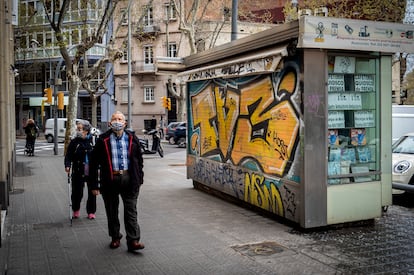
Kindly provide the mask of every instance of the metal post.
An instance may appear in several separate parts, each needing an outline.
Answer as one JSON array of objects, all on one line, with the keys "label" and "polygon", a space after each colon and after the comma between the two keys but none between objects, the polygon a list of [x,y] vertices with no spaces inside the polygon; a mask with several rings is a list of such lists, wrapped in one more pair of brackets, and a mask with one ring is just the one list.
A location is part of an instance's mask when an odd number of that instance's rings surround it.
[{"label": "metal post", "polygon": [[[58,155],[58,147],[57,126],[57,92],[55,91],[54,82],[52,71],[52,67],[51,58],[49,54],[46,49],[42,46],[41,46],[43,50],[46,54],[48,56],[49,64],[49,85],[53,92],[54,100],[53,104],[50,105],[54,119],[54,155]],[[33,39],[31,41],[34,45],[40,46],[40,44],[37,40]]]},{"label": "metal post", "polygon": [[231,39],[232,41],[237,39],[237,32],[238,32],[237,28],[238,10],[238,0],[232,0],[232,11],[231,16],[232,14],[231,31]]},{"label": "metal post", "polygon": [[128,118],[128,128],[132,130],[132,124],[131,105],[131,87],[132,83],[131,78],[131,57],[132,59],[131,52],[131,6],[132,0],[129,0],[128,5],[128,49],[127,47],[128,53],[128,102],[128,115],[127,120]]}]

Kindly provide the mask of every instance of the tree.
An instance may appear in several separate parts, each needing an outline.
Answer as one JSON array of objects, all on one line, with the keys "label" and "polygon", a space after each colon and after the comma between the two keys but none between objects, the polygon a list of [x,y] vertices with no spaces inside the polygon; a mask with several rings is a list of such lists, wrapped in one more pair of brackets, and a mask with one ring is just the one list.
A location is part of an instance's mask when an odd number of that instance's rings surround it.
[{"label": "tree", "polygon": [[299,1],[297,8],[293,6],[291,1],[286,1],[284,9],[285,18],[292,20],[297,20],[297,10],[303,10],[308,9],[312,11],[320,7],[324,7],[328,8],[328,16],[332,17],[356,19],[360,19],[377,21],[396,22],[402,22],[405,14],[406,2],[405,0],[390,0],[386,1],[368,0],[310,0],[306,1]]},{"label": "tree", "polygon": [[[179,23],[179,29],[185,41],[187,41],[190,48],[190,55],[216,46],[217,41],[223,29],[226,25],[230,25],[232,0],[211,1],[199,0],[171,0],[176,10]],[[239,18],[243,18],[243,22],[249,22],[272,23],[272,18],[269,12],[265,12],[269,4],[263,3],[252,3],[252,1],[243,1],[239,6],[237,13]],[[184,86],[180,83],[176,83],[170,78],[167,83],[167,87],[170,94],[176,99],[177,105],[177,119],[184,122],[186,110]],[[252,6],[256,9],[265,11],[260,14],[252,13]]]},{"label": "tree", "polygon": [[[90,67],[87,58],[87,51],[97,45],[102,45],[104,36],[108,31],[108,27],[112,19],[114,11],[118,3],[118,0],[108,0],[102,3],[102,10],[101,19],[88,35],[85,31],[79,44],[70,46],[68,34],[64,27],[63,23],[69,9],[70,0],[62,0],[60,8],[55,5],[60,1],[47,0],[42,2],[48,20],[58,43],[59,49],[66,66],[66,75],[69,82],[69,100],[67,110],[68,123],[65,138],[65,148],[66,148],[75,129],[74,123],[77,115],[77,111],[78,107],[77,102],[80,87],[83,87],[89,91],[95,111],[95,115],[93,118],[92,124],[96,125],[96,105],[97,97],[104,92],[99,93],[100,89],[105,91],[102,81],[92,88],[90,84],[91,79],[96,78],[103,69],[105,65],[121,57],[123,53],[118,50],[111,48],[111,44],[107,46],[106,55],[91,66]],[[81,4],[89,9],[99,9],[100,7],[95,6],[98,2],[84,0]],[[84,13],[80,21],[85,23],[85,28],[87,30],[88,14]]]},{"label": "tree", "polygon": [[[369,0],[309,0],[307,1],[301,1],[297,7],[293,6],[291,1],[287,1],[283,10],[287,21],[296,20],[298,19],[298,11],[308,9],[312,11],[320,7],[326,7],[328,10],[328,16],[332,17],[379,21],[402,23],[406,14],[406,0],[389,0],[385,1]],[[406,72],[406,68],[407,54],[401,53],[396,53],[395,57],[397,58],[401,65],[401,73],[400,71],[401,81]]]},{"label": "tree", "polygon": [[404,83],[404,89],[408,91],[410,90],[414,90],[414,70],[410,72],[406,75],[406,77]]}]

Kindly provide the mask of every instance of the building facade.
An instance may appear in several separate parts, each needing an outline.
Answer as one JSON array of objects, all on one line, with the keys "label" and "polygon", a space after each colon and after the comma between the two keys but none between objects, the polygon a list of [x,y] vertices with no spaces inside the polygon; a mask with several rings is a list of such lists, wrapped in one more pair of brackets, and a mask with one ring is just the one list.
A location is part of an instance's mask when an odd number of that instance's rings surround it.
[{"label": "building facade", "polygon": [[[165,126],[170,122],[186,119],[185,107],[180,104],[183,100],[173,95],[167,86],[168,82],[172,81],[176,91],[182,95],[184,94],[174,76],[174,70],[179,68],[181,60],[192,53],[190,36],[186,35],[180,22],[179,8],[175,8],[172,1],[153,0],[141,2],[137,5],[132,5],[130,21],[128,23],[127,11],[128,1],[120,2],[114,19],[114,34],[116,47],[123,48],[124,56],[114,64],[114,86],[115,96],[113,100],[116,109],[131,115],[130,127],[138,133],[145,129],[149,129],[158,126]],[[198,52],[229,42],[231,38],[231,23],[225,8],[219,1],[213,1],[201,21],[197,22],[195,37],[196,43],[195,47]],[[238,22],[237,34],[239,38],[267,29],[275,25]],[[171,99],[171,110],[164,108],[162,102],[162,97],[167,97]],[[131,28],[131,38],[128,40],[128,28]],[[183,14],[188,14],[189,10],[183,10]],[[102,106],[108,105],[102,102]],[[130,49],[130,56],[127,55]]]},{"label": "building facade", "polygon": [[13,37],[13,27],[15,10],[12,0],[5,0],[0,7],[0,36],[2,40],[0,51],[0,120],[3,126],[0,132],[0,204],[1,210],[7,210],[9,203],[9,191],[13,189],[13,173],[16,159],[15,150],[16,137],[14,116],[15,108],[15,97],[14,99],[15,90],[14,83],[18,72],[14,64],[13,57],[14,50]]},{"label": "building facade", "polygon": [[[54,116],[53,108],[55,103],[49,104],[44,102],[44,89],[51,86],[54,93],[63,92],[65,96],[65,105],[67,105],[68,83],[66,76],[65,65],[54,33],[47,18],[48,14],[43,5],[43,1],[37,0],[20,0],[19,4],[18,25],[14,28],[15,38],[15,64],[19,71],[19,76],[16,80],[16,103],[17,107],[16,116],[17,126],[20,132],[28,118],[33,118],[42,129],[46,119]],[[87,1],[77,0],[71,2],[63,22],[64,35],[68,44],[69,54],[74,47],[93,33],[96,23],[100,21],[103,8],[103,1]],[[90,119],[91,113],[91,101],[88,93],[84,90],[80,90],[78,104],[78,118]],[[90,65],[105,55],[105,46],[98,45],[87,52],[87,58]],[[59,117],[66,117],[66,107],[55,115]],[[54,1],[57,10],[64,1]]]}]

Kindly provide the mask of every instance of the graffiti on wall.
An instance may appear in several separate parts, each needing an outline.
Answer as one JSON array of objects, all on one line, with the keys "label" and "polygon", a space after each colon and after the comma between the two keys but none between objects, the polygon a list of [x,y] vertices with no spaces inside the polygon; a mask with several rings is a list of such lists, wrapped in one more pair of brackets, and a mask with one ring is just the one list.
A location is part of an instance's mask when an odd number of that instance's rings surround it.
[{"label": "graffiti on wall", "polygon": [[286,175],[295,159],[295,153],[299,140],[300,118],[300,111],[298,107],[299,71],[297,64],[292,62],[287,62],[284,68],[279,72],[275,73],[229,79],[219,78],[189,84],[190,123],[189,127],[190,153],[200,159],[194,163],[192,175],[193,179],[215,187],[238,198],[282,216],[287,212],[291,215],[295,215],[296,206],[294,192],[285,187],[281,193],[282,184],[280,179]]}]

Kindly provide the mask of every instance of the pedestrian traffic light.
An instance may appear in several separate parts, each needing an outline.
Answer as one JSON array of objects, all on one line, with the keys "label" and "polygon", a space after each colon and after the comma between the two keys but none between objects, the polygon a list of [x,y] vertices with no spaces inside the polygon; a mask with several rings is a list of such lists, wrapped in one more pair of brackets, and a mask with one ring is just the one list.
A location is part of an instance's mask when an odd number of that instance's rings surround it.
[{"label": "pedestrian traffic light", "polygon": [[167,98],[167,107],[166,107],[170,112],[171,108],[171,98]]},{"label": "pedestrian traffic light", "polygon": [[63,110],[64,108],[64,93],[62,92],[58,92],[60,93],[57,93],[58,98],[58,102],[57,109],[59,110]]},{"label": "pedestrian traffic light", "polygon": [[167,97],[163,96],[164,97],[161,97],[162,102],[162,106],[165,108],[167,108],[168,104],[167,106]]},{"label": "pedestrian traffic light", "polygon": [[52,95],[53,91],[51,87],[47,87],[49,88],[45,88],[44,91],[45,95],[44,93],[44,97],[46,97],[46,101],[44,102],[51,104],[52,104]]}]

